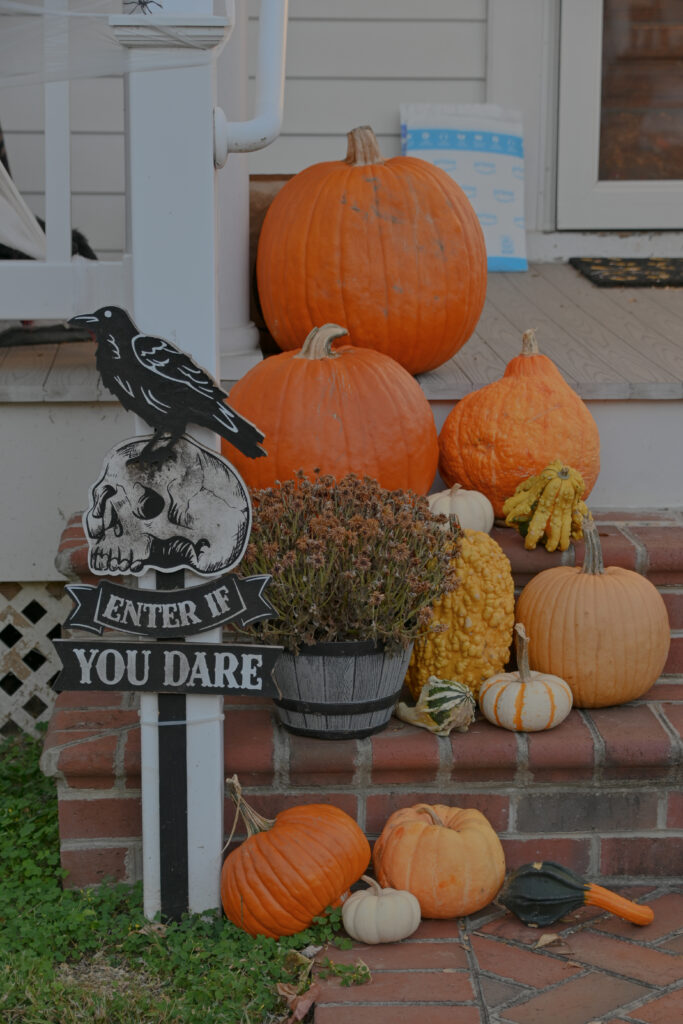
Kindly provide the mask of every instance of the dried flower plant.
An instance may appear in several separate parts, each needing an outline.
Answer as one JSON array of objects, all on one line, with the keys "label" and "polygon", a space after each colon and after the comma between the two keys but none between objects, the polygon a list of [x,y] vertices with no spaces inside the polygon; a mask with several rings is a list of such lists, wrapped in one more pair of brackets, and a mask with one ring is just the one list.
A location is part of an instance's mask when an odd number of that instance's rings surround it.
[{"label": "dried flower plant", "polygon": [[451,561],[458,548],[461,531],[453,519],[431,513],[426,499],[410,491],[386,491],[371,479],[348,475],[338,482],[331,476],[320,476],[311,481],[301,474],[298,478],[252,493],[254,512],[249,546],[238,570],[240,575],[269,573],[273,578],[265,592],[280,617],[255,624],[246,631],[261,642],[283,645],[288,650],[297,652],[300,646],[332,641],[367,640],[384,643],[390,648],[407,647],[431,620],[434,600],[457,586],[456,575]]}]

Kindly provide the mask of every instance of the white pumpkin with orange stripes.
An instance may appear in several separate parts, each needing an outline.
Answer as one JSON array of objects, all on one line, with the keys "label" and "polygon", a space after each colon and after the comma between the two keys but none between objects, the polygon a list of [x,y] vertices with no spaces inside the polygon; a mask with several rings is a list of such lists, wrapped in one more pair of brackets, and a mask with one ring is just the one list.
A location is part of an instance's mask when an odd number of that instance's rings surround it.
[{"label": "white pumpkin with orange stripes", "polygon": [[515,627],[515,645],[518,669],[512,672],[495,674],[482,684],[478,695],[479,707],[485,718],[493,724],[516,732],[532,732],[550,729],[560,724],[568,715],[572,707],[573,699],[572,691],[566,681],[555,675],[530,670],[528,658],[528,640],[523,624],[517,623]]}]

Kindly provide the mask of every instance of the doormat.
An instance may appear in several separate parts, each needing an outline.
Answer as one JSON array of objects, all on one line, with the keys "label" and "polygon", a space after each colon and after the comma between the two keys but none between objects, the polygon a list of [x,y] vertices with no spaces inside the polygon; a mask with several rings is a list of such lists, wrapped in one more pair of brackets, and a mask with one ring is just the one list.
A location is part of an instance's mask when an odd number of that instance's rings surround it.
[{"label": "doormat", "polygon": [[583,274],[595,285],[603,287],[683,287],[683,258],[647,258],[627,259],[605,258],[570,258],[569,263]]},{"label": "doormat", "polygon": [[91,333],[82,328],[77,327],[71,328],[66,325],[57,324],[35,327],[13,326],[0,333],[0,347],[18,347],[32,345],[41,345],[70,342],[92,342],[93,338]]}]

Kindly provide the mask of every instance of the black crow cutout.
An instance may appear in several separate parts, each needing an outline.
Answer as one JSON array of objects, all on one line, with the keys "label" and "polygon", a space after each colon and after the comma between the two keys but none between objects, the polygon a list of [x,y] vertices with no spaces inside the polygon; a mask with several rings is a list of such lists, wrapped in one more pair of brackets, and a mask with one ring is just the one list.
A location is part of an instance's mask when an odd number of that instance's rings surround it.
[{"label": "black crow cutout", "polygon": [[196,364],[190,356],[165,339],[141,334],[125,310],[115,306],[105,306],[91,314],[78,315],[69,320],[69,324],[83,326],[92,332],[96,341],[96,365],[106,388],[111,391],[126,409],[135,413],[154,429],[154,435],[138,456],[140,462],[161,463],[173,456],[174,445],[186,430],[189,423],[212,430],[252,459],[267,454],[260,444],[265,435],[226,404],[227,396],[208,373]]}]

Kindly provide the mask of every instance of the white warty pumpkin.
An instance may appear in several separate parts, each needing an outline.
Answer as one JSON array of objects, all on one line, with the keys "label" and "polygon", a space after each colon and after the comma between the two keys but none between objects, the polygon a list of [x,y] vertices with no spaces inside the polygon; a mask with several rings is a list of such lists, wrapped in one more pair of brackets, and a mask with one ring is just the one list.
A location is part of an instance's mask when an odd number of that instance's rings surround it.
[{"label": "white warty pumpkin", "polygon": [[462,529],[471,529],[486,533],[490,532],[494,522],[494,511],[490,500],[483,494],[477,491],[463,489],[460,484],[454,483],[450,489],[428,495],[427,499],[431,510],[434,514],[451,515],[456,516]]}]

